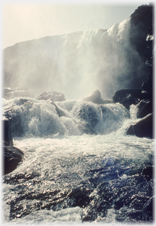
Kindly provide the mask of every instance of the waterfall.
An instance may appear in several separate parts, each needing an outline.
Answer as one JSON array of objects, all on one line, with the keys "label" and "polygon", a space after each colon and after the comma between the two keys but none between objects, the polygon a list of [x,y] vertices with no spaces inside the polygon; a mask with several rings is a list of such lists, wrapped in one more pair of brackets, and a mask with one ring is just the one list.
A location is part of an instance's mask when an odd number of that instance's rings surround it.
[{"label": "waterfall", "polygon": [[104,98],[111,98],[118,89],[125,88],[135,88],[139,87],[145,74],[145,70],[141,67],[145,64],[140,60],[140,56],[133,46],[130,41],[131,34],[133,32],[131,26],[131,19],[129,18],[122,22],[113,26],[107,30],[101,29],[81,32],[77,32],[69,34],[41,38],[36,40],[32,40],[15,44],[16,45],[4,49],[4,77],[5,75],[4,86],[17,87],[28,89],[35,97],[46,91],[56,91],[64,93],[67,99],[82,98],[97,89],[99,90]]}]

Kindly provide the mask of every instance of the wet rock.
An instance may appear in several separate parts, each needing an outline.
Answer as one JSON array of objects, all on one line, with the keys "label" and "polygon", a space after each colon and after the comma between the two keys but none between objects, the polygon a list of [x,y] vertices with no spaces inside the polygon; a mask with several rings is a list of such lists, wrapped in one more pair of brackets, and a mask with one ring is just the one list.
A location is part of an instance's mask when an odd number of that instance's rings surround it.
[{"label": "wet rock", "polygon": [[153,114],[149,114],[143,118],[138,122],[135,124],[130,126],[127,131],[127,135],[135,135],[139,137],[144,137],[153,138]]},{"label": "wet rock", "polygon": [[142,118],[148,114],[153,112],[153,105],[151,101],[147,100],[144,100],[140,101],[137,105],[138,109],[137,118]]},{"label": "wet rock", "polygon": [[132,196],[131,199],[130,208],[137,210],[142,210],[145,203],[148,201],[149,197],[147,196],[136,194]]},{"label": "wet rock", "polygon": [[3,174],[7,174],[13,171],[21,161],[23,156],[23,154],[20,150],[15,147],[13,147],[12,133],[11,128],[11,119],[4,116],[3,117],[3,144],[4,142],[3,151]]},{"label": "wet rock", "polygon": [[11,145],[13,145],[12,135],[11,130],[11,119],[4,116],[3,117],[3,136],[4,144],[8,146]]},{"label": "wet rock", "polygon": [[72,190],[68,195],[69,198],[72,199],[73,199],[73,205],[71,206],[77,206],[84,207],[88,205],[91,199],[89,196],[89,194],[90,194],[92,190],[79,187],[78,188],[72,189]]},{"label": "wet rock", "polygon": [[118,102],[122,104],[123,104],[128,110],[131,104],[136,104],[138,103],[141,98],[142,100],[142,95],[141,90],[137,89],[121,89],[123,90],[119,90],[114,94],[113,99],[113,100],[116,104]]},{"label": "wet rock", "polygon": [[[17,136],[22,137],[24,133],[21,121],[21,116],[19,112],[14,111],[14,110],[11,106],[8,110],[7,108],[3,114],[4,117],[9,120],[9,128],[10,132],[7,130],[7,126],[5,126],[6,133],[9,137],[9,134],[11,134],[12,137]],[[19,105],[21,105],[27,101],[24,99],[20,99],[19,101]],[[4,126],[5,124],[7,122],[4,122]],[[5,130],[4,133],[5,135]]]},{"label": "wet rock", "polygon": [[152,179],[153,177],[153,167],[152,166],[148,166],[144,168],[142,174],[143,175],[149,179]]},{"label": "wet rock", "polygon": [[[133,47],[138,53],[140,57],[145,63],[145,65],[151,65],[153,59],[152,59],[154,44],[153,46],[154,38],[154,25],[153,21],[154,13],[154,9],[153,4],[148,4],[150,5],[142,5],[137,8],[131,16],[130,41],[133,46]],[[151,70],[149,69],[151,68],[146,66],[145,70]],[[137,33],[134,32],[134,31],[137,27]]]},{"label": "wet rock", "polygon": [[21,161],[23,157],[23,152],[16,148],[12,146],[4,146],[4,157],[3,155],[4,161],[4,166],[3,173],[6,174],[7,174],[13,171]]},{"label": "wet rock", "polygon": [[65,97],[64,94],[57,92],[45,92],[43,93],[39,96],[36,98],[39,100],[49,100],[54,102],[57,101],[65,101]]},{"label": "wet rock", "polygon": [[148,219],[146,220],[151,221],[153,221],[154,217],[154,197],[152,197],[145,203],[143,208],[144,212],[148,214]]},{"label": "wet rock", "polygon": [[153,82],[151,76],[149,79],[142,84],[142,90],[143,90],[150,94],[151,96],[153,92]]}]

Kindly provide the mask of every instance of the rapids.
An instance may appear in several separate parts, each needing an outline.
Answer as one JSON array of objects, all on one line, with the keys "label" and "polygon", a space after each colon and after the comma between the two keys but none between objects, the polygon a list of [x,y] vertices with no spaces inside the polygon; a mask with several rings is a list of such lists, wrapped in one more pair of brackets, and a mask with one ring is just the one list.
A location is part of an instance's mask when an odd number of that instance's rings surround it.
[{"label": "rapids", "polygon": [[[151,63],[153,59],[152,46],[153,33],[152,28],[152,16],[151,7],[142,7],[137,9],[131,17],[117,24],[106,30],[101,29],[88,31],[83,31],[22,42],[6,48],[3,52],[4,87],[10,87],[15,92],[7,97],[15,99],[3,99],[4,114],[11,119],[11,129],[14,146],[20,149],[24,154],[23,160],[14,171],[3,176],[3,219],[5,223],[62,223],[112,223],[149,223],[153,221],[154,179],[151,174],[154,167],[154,139],[126,135],[127,128],[137,121],[137,107],[131,104],[129,112],[122,104],[109,102],[92,103],[83,98],[94,90],[100,90],[104,99],[112,98],[116,91],[123,89],[141,89],[141,85],[146,81],[151,70]],[[47,101],[35,99],[44,92],[53,92],[55,91],[62,93],[66,96],[66,101],[51,103]],[[22,94],[28,97],[14,97]],[[21,92],[22,88],[27,91]],[[148,84],[144,83],[144,87]]]},{"label": "rapids", "polygon": [[[99,222],[103,223],[114,222],[148,222],[152,221],[152,216],[151,207],[153,200],[153,179],[144,176],[142,172],[145,167],[154,165],[153,140],[151,139],[125,135],[126,128],[133,122],[137,121],[136,116],[137,111],[136,106],[132,105],[129,113],[126,108],[119,104],[110,103],[101,105],[81,100],[70,100],[56,103],[64,113],[64,116],[59,117],[54,106],[47,102],[30,98],[17,98],[10,100],[4,100],[4,108],[9,115],[13,117],[14,123],[13,130],[14,146],[18,148],[24,152],[24,158],[22,163],[12,172],[4,176],[3,181],[3,192],[4,202],[3,206],[4,214],[4,222],[19,223],[28,223],[73,222],[77,223],[86,222]],[[84,128],[89,125],[89,129],[94,130],[95,134],[86,134]],[[21,119],[17,122],[16,116]]]}]

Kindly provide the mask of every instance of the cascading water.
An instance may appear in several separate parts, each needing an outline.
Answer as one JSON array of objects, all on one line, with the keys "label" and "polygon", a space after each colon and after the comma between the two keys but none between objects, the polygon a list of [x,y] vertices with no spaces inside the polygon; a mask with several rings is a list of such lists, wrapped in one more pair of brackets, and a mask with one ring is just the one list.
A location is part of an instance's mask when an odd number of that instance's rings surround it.
[{"label": "cascading water", "polygon": [[[60,106],[64,105],[64,108],[60,108],[64,115],[61,117],[58,115],[54,105],[50,104],[43,100],[36,100],[32,98],[17,98],[10,100],[6,100],[4,105],[8,116],[12,119],[12,133],[14,137],[19,136],[37,136],[41,137],[55,134],[66,135],[81,135],[85,132],[88,131],[89,134],[93,132],[97,134],[107,134],[120,128],[125,119],[129,117],[129,113],[123,105],[119,104],[113,104],[111,103],[98,105],[87,101],[74,101],[75,103],[74,105],[72,101],[68,101],[68,105],[72,106],[70,112],[65,106],[64,102],[61,102]],[[59,102],[56,102],[59,107]]]},{"label": "cascading water", "polygon": [[59,36],[47,37],[36,40],[29,41],[17,44],[4,50],[4,75],[5,73],[4,86],[17,87],[28,89],[35,97],[46,91],[56,91],[64,93],[67,99],[81,99],[90,93],[97,89],[101,91],[102,96],[105,98],[111,98],[116,91],[122,88],[136,88],[140,86],[145,78],[146,72],[144,65],[141,61],[138,53],[130,42],[131,33],[137,33],[137,30],[132,31],[130,30],[131,24],[130,18],[121,23],[117,24],[106,30],[102,30],[79,32]]},{"label": "cascading water", "polygon": [[24,152],[24,161],[12,172],[4,176],[4,182],[3,186],[4,196],[4,220],[10,222],[24,223],[51,222],[84,222],[88,221],[95,222],[141,222],[152,221],[152,216],[150,210],[152,199],[153,184],[151,180],[146,178],[141,174],[144,168],[153,164],[153,141],[146,138],[139,138],[132,136],[124,136],[127,125],[137,120],[134,115],[136,111],[135,106],[131,106],[131,119],[127,109],[118,103],[96,104],[82,100],[76,101],[64,101],[56,103],[65,115],[60,117],[56,111],[55,107],[47,101],[30,98],[16,98],[4,101],[4,107],[7,113],[12,119],[12,133],[14,137],[14,145]]},{"label": "cascading water", "polygon": [[[83,98],[94,90],[100,90],[104,98],[111,98],[116,91],[121,88],[137,88],[145,77],[146,72],[136,49],[130,44],[131,28],[131,18],[106,30],[80,32],[59,36],[49,37],[17,44],[4,50],[4,72],[5,76],[4,85],[23,88],[29,87],[29,91],[35,96],[16,97],[11,99],[3,99],[5,115],[11,119],[11,129],[14,146],[20,149],[24,154],[23,160],[15,170],[3,176],[3,218],[5,223],[42,223],[65,222],[80,223],[89,222],[94,224],[98,222],[103,223],[138,223],[153,222],[153,178],[145,169],[153,170],[154,162],[154,154],[153,150],[154,140],[149,138],[126,135],[127,128],[132,124],[138,121],[137,116],[137,107],[133,104],[128,111],[122,104],[105,101],[97,103]],[[56,91],[64,93],[67,100],[53,103],[49,101],[34,99],[44,91]]]}]

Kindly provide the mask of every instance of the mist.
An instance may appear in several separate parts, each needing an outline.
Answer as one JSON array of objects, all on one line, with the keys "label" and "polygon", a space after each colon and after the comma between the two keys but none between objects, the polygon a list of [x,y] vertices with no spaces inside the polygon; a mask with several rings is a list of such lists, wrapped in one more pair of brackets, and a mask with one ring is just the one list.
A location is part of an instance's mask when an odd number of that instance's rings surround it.
[{"label": "mist", "polygon": [[83,98],[97,89],[100,91],[103,98],[111,98],[117,90],[125,88],[138,88],[145,79],[147,73],[144,62],[142,60],[139,54],[131,43],[131,35],[135,36],[137,40],[140,36],[135,28],[131,26],[131,19],[129,18],[117,24],[106,30],[101,29],[61,35],[51,36],[29,41],[18,43],[13,46],[4,49],[4,85],[7,87],[18,87],[22,89],[27,89],[35,97],[46,91],[55,91],[63,93],[66,99],[78,99]]}]

